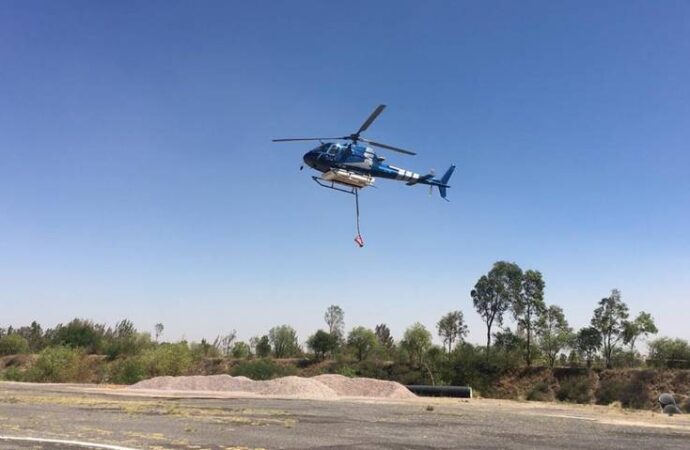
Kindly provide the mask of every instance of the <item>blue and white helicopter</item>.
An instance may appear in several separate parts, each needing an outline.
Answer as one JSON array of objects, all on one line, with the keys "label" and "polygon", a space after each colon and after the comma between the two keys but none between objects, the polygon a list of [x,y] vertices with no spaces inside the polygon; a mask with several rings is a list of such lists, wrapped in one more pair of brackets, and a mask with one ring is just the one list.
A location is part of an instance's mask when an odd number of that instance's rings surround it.
[{"label": "blue and white helicopter", "polygon": [[[370,140],[361,136],[361,132],[365,132],[387,106],[382,104],[378,106],[356,132],[347,136],[337,137],[321,137],[274,139],[273,142],[303,141],[322,141],[321,145],[303,155],[304,164],[323,173],[320,177],[312,177],[319,185],[344,192],[356,194],[358,189],[373,185],[376,177],[404,181],[409,186],[421,184],[438,187],[440,196],[446,199],[449,180],[456,166],[451,165],[441,178],[437,179],[433,172],[423,175],[384,163],[385,158],[377,155],[371,147],[365,144],[413,156],[417,153]],[[332,140],[349,141],[344,143],[338,142],[327,142]]]}]

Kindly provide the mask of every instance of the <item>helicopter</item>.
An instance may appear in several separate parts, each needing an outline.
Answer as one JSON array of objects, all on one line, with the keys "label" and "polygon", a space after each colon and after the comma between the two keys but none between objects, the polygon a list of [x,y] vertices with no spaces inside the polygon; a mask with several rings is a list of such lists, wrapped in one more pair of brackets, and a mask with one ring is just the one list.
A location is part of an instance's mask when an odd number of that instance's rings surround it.
[{"label": "helicopter", "polygon": [[[321,141],[320,145],[304,154],[303,160],[306,165],[323,173],[318,177],[312,176],[313,180],[323,187],[357,195],[357,190],[373,185],[377,177],[405,182],[409,186],[420,184],[429,185],[431,190],[436,185],[441,197],[447,201],[447,195],[448,183],[455,169],[455,165],[451,165],[440,179],[435,178],[434,172],[423,175],[385,163],[385,158],[377,155],[372,147],[377,147],[407,155],[417,155],[411,151],[370,140],[361,136],[371,125],[387,106],[381,103],[370,115],[356,132],[346,136],[336,137],[321,137],[273,139],[274,142],[311,141]],[[345,142],[329,142],[331,141],[347,141]]]}]

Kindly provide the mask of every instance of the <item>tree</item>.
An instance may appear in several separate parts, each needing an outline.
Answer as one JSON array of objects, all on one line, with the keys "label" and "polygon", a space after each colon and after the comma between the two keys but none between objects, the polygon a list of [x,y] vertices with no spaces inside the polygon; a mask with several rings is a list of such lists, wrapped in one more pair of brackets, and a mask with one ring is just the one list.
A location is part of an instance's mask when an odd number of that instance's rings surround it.
[{"label": "tree", "polygon": [[227,356],[231,355],[233,344],[237,336],[237,332],[233,328],[228,334],[221,336],[217,336],[214,341],[213,346],[219,350],[223,354],[221,355]]},{"label": "tree", "polygon": [[464,321],[463,313],[460,311],[451,311],[442,317],[437,324],[438,333],[447,349],[448,354],[452,351],[453,344],[457,340],[463,341],[461,340],[468,334],[468,328]]},{"label": "tree", "polygon": [[268,336],[272,346],[274,355],[277,358],[285,358],[294,356],[299,353],[299,348],[296,331],[290,325],[280,325],[272,328],[269,332]]},{"label": "tree", "polygon": [[666,338],[662,337],[654,340],[649,343],[649,360],[651,364],[657,367],[674,368],[690,368],[690,344],[685,340],[677,338],[677,339]]},{"label": "tree", "polygon": [[[36,353],[45,347],[45,340],[43,331],[41,325],[36,322],[37,321],[32,321],[29,327],[25,326],[20,328],[15,333],[26,339],[28,343],[29,347],[29,351]],[[1,332],[0,336],[2,336]]]},{"label": "tree", "polygon": [[391,335],[391,331],[387,325],[382,323],[375,326],[375,333],[377,338],[380,345],[388,350],[392,349],[394,345],[394,341]]},{"label": "tree", "polygon": [[154,327],[155,331],[155,341],[158,342],[160,337],[162,334],[164,330],[164,326],[163,323],[159,323],[156,323]]},{"label": "tree", "polygon": [[551,305],[541,314],[537,322],[535,331],[539,342],[539,346],[546,357],[549,367],[553,368],[558,354],[571,343],[573,338],[572,331],[568,324],[561,307],[555,305]]},{"label": "tree", "polygon": [[307,342],[307,346],[314,354],[317,359],[323,359],[326,355],[335,351],[338,346],[337,337],[334,335],[323,330],[319,329],[316,333],[308,338]]},{"label": "tree", "polygon": [[329,329],[329,333],[333,334],[340,340],[342,340],[344,336],[344,312],[340,306],[334,305],[330,305],[327,309],[325,313],[324,318]]},{"label": "tree", "polygon": [[361,326],[352,329],[348,336],[347,342],[350,347],[353,348],[356,354],[358,361],[363,361],[376,346],[377,344],[377,339],[375,333],[371,330]]},{"label": "tree", "polygon": [[591,321],[591,325],[598,330],[601,335],[602,339],[603,352],[607,368],[612,368],[612,356],[617,344],[623,337],[623,323],[628,317],[628,308],[626,304],[622,302],[620,291],[616,289],[613,289],[610,296],[602,299],[599,303],[599,307],[595,309],[593,317]]},{"label": "tree", "polygon": [[247,342],[239,341],[234,343],[231,351],[233,358],[247,358],[250,354],[250,348]]},{"label": "tree", "polygon": [[256,338],[255,352],[257,357],[264,358],[269,356],[271,352],[271,345],[270,340],[268,335],[263,335],[263,336]]},{"label": "tree", "polygon": [[479,279],[471,293],[474,306],[487,326],[487,339],[486,352],[488,357],[491,341],[491,330],[494,324],[501,326],[503,322],[503,315],[510,307],[514,301],[519,296],[521,289],[522,271],[516,264],[500,261],[495,263],[490,272]]},{"label": "tree", "polygon": [[62,345],[74,348],[83,348],[88,353],[98,353],[102,349],[105,331],[104,325],[95,323],[89,320],[74,319],[66,325],[59,324],[52,332],[53,344]]},{"label": "tree", "polygon": [[631,354],[635,352],[635,344],[637,339],[641,336],[647,337],[650,334],[654,334],[659,333],[651,314],[641,311],[633,321],[625,321],[623,324],[623,340],[624,344],[629,345]]},{"label": "tree", "polygon": [[587,367],[590,368],[592,364],[593,359],[597,352],[601,348],[602,342],[602,336],[598,329],[593,327],[586,327],[579,330],[576,336],[576,346],[578,350],[585,358],[587,362]]},{"label": "tree", "polygon": [[421,323],[417,322],[406,329],[402,340],[401,345],[409,354],[412,361],[422,364],[425,352],[432,346],[432,335]]},{"label": "tree", "polygon": [[28,341],[23,337],[16,333],[15,333],[5,335],[0,338],[0,356],[8,355],[12,355],[24,353],[28,352],[29,348]]},{"label": "tree", "polygon": [[521,276],[521,290],[512,303],[511,308],[519,328],[523,330],[526,334],[525,349],[525,360],[527,367],[531,366],[532,354],[532,334],[539,316],[545,311],[544,296],[544,289],[545,285],[540,272],[532,270],[528,270]]}]

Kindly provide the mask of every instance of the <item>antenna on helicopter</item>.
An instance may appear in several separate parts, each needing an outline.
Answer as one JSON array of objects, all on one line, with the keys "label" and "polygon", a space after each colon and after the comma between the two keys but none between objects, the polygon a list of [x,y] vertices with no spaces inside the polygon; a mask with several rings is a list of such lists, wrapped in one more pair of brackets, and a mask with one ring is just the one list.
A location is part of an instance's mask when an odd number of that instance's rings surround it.
[{"label": "antenna on helicopter", "polygon": [[348,140],[355,144],[360,141],[371,145],[377,147],[409,155],[416,155],[416,153],[411,151],[370,140],[361,136],[361,133],[367,130],[383,111],[387,106],[381,103],[370,115],[355,133],[353,133],[347,136],[335,137],[320,137],[294,138],[272,139],[273,142],[307,141],[340,140]]}]

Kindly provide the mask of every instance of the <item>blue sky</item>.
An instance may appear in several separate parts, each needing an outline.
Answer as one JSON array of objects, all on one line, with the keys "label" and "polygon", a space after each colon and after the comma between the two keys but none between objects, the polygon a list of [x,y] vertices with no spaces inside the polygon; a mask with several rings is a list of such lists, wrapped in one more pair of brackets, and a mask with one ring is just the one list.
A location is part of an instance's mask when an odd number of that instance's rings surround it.
[{"label": "blue sky", "polygon": [[[690,5],[686,2],[225,2],[4,2],[0,11],[0,299],[3,326],[38,321],[49,327],[77,316],[110,323],[126,317],[145,330],[162,321],[168,338],[201,339],[236,329],[244,339],[285,322],[294,325],[302,339],[323,325],[324,308],[333,303],[344,307],[347,327],[387,322],[397,337],[415,320],[432,329],[442,313],[461,308],[470,324],[472,341],[483,342],[484,330],[468,295],[476,280],[497,260],[509,260],[544,273],[547,303],[562,305],[573,327],[586,326],[597,301],[618,287],[633,313],[651,311],[663,335],[690,338],[690,176]],[[274,137],[345,134],[354,131],[379,102],[390,106],[366,134],[377,140],[418,151],[418,157],[384,154],[391,163],[420,172],[457,165],[447,203],[423,188],[382,180],[361,195],[363,250],[354,246],[354,199],[319,188],[298,168],[308,144],[271,144]]]}]

